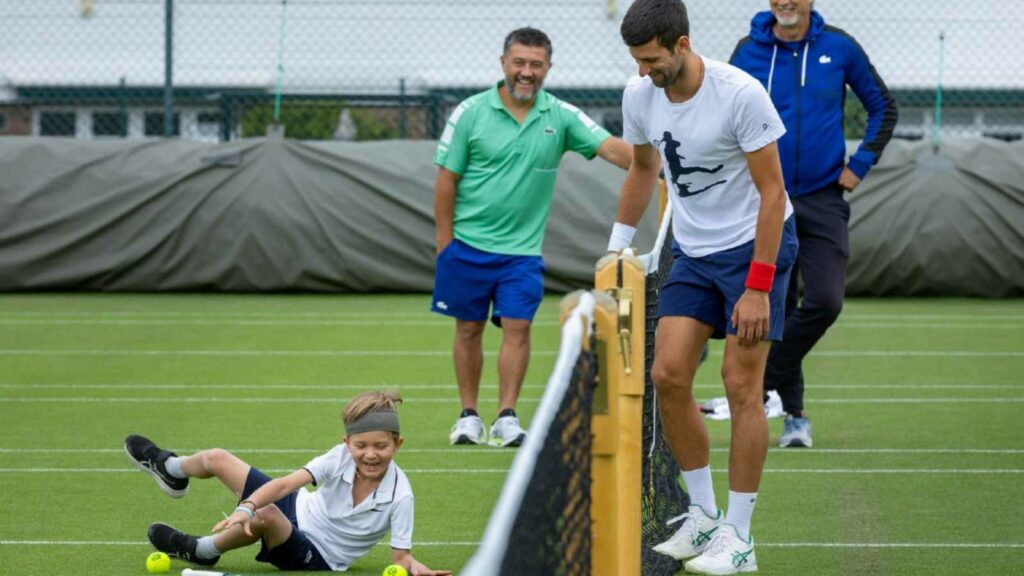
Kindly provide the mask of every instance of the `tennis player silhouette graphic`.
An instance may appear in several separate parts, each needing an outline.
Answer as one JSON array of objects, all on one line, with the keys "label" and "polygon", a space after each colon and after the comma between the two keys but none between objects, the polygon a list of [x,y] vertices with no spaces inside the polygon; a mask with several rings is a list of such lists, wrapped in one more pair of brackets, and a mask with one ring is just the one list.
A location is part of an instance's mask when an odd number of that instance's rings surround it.
[{"label": "tennis player silhouette graphic", "polygon": [[712,169],[699,166],[683,166],[680,161],[686,159],[678,151],[681,143],[673,138],[671,132],[665,131],[663,135],[664,155],[669,167],[671,178],[677,189],[680,197],[687,197],[699,194],[715,186],[724,184],[726,180],[720,180],[697,190],[689,189],[694,182],[682,182],[683,178],[691,174],[697,173],[714,174],[723,168],[722,163]]}]

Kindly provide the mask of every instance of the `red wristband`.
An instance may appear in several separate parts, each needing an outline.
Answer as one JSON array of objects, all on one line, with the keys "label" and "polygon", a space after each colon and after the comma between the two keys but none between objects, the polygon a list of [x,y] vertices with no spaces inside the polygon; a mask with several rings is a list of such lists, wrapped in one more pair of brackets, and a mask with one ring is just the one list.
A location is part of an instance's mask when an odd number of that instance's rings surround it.
[{"label": "red wristband", "polygon": [[745,285],[746,288],[770,293],[772,286],[776,269],[775,265],[756,261],[752,261],[749,270]]}]

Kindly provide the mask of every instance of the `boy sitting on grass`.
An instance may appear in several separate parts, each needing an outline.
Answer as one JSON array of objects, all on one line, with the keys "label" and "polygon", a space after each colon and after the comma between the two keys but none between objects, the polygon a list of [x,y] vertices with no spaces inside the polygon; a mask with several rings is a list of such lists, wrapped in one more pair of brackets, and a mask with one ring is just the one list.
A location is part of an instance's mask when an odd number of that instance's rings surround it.
[{"label": "boy sitting on grass", "polygon": [[[342,413],[345,431],[343,442],[287,476],[273,479],[227,451],[215,448],[184,457],[160,448],[143,436],[131,435],[125,441],[125,452],[138,468],[152,475],[160,488],[175,499],[186,495],[190,478],[217,478],[241,500],[233,513],[213,526],[214,535],[195,537],[160,522],[149,525],[148,538],[156,549],[200,566],[213,566],[224,552],[261,542],[261,549],[256,559],[284,570],[346,570],[391,531],[392,563],[401,565],[413,576],[448,576],[452,572],[431,570],[411,556],[414,508],[412,488],[404,472],[392,459],[404,440],[400,435],[397,408],[402,399],[394,392],[366,392],[353,397]],[[303,488],[311,483],[319,488],[313,492]]]}]

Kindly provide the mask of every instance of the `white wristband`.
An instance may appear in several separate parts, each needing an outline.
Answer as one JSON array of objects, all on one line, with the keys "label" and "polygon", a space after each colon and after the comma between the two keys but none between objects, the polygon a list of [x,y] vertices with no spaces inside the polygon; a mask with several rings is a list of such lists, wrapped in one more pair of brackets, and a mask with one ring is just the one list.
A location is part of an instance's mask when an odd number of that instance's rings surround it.
[{"label": "white wristband", "polygon": [[610,236],[607,250],[610,252],[619,252],[629,247],[636,232],[636,228],[622,223],[616,222],[614,225]]}]

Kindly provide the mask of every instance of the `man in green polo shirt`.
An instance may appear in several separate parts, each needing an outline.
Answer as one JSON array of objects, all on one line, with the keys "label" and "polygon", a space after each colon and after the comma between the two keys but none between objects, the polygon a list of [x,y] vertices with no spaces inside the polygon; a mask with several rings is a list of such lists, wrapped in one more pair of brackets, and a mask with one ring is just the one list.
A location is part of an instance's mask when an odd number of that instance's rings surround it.
[{"label": "man in green polo shirt", "polygon": [[439,167],[435,188],[437,259],[432,311],[455,318],[454,361],[463,410],[450,435],[451,444],[480,444],[487,441],[487,432],[476,408],[483,362],[482,337],[488,315],[504,332],[498,359],[499,413],[490,430],[491,444],[518,447],[526,436],[514,411],[530,355],[530,324],[543,296],[543,265],[541,249],[560,160],[565,151],[574,151],[589,159],[597,155],[627,170],[632,158],[632,148],[610,134],[574,106],[555,98],[540,88],[551,65],[551,42],[542,31],[523,27],[508,34],[500,60],[505,77],[495,87],[464,100],[450,116],[433,161]]}]

